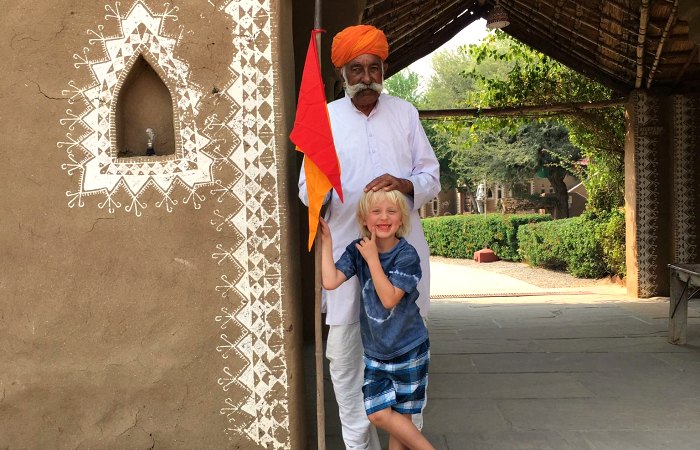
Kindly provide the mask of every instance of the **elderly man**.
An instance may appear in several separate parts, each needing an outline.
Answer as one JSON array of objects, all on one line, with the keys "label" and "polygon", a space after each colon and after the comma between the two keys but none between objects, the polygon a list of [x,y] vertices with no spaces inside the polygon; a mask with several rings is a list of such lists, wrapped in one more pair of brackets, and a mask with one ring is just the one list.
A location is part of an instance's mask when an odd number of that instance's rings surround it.
[{"label": "elderly man", "polygon": [[[418,286],[421,315],[427,317],[429,305],[429,252],[419,219],[418,209],[437,195],[440,190],[438,162],[420,123],[417,110],[408,102],[382,93],[388,46],[384,32],[372,26],[360,25],[346,28],[335,36],[332,44],[331,59],[344,83],[346,96],[329,104],[328,108],[335,144],[341,167],[341,178],[345,203],[332,194],[325,218],[333,231],[334,243],[333,256],[336,261],[350,242],[361,236],[356,217],[356,209],[361,193],[370,190],[398,190],[405,194],[411,208],[411,230],[406,239],[418,250],[423,276]],[[323,293],[326,322],[330,327],[326,351],[341,421],[343,438],[347,449],[380,449],[376,431],[369,423],[364,409],[362,392],[364,365],[359,321],[360,291],[356,277],[335,290]],[[300,197],[304,203],[308,203],[303,167],[299,181]],[[418,428],[422,428],[422,416],[413,418]]]}]

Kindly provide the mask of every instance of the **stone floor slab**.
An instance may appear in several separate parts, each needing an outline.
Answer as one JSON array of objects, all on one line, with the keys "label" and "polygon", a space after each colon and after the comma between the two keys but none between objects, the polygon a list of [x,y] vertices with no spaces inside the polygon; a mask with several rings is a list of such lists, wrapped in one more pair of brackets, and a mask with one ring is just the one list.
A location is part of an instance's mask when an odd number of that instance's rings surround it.
[{"label": "stone floor slab", "polygon": [[[429,324],[431,344],[431,362],[424,432],[437,450],[467,450],[471,449],[604,450],[700,449],[700,302],[691,302],[689,309],[688,345],[678,346],[667,343],[668,298],[630,299],[613,289],[606,293],[518,297],[450,298],[432,302]],[[328,450],[339,450],[343,448],[337,411],[325,363],[326,437]],[[307,349],[305,362],[307,369],[307,408],[309,420],[309,449],[316,449],[313,362],[313,349]],[[380,436],[386,449],[387,435],[382,432]]]},{"label": "stone floor slab", "polygon": [[592,449],[599,450],[658,450],[662,449],[685,450],[697,450],[700,446],[700,431],[657,430],[649,432],[634,430],[627,430],[625,431],[618,431],[586,432],[580,433],[581,436]]},{"label": "stone floor slab", "polygon": [[564,398],[593,397],[592,393],[571,374],[551,373],[518,373],[460,374],[450,374],[434,373],[429,376],[430,383],[429,392],[430,399],[468,398],[493,399],[528,398]]},{"label": "stone floor slab", "polygon": [[498,402],[499,409],[514,430],[524,431],[531,430],[582,431],[667,431],[674,430],[700,432],[700,403],[695,400],[675,399],[665,399],[641,395],[635,398],[624,397],[612,398],[561,399],[525,399],[503,400]]},{"label": "stone floor slab", "polygon": [[507,432],[510,428],[509,424],[504,418],[494,400],[447,398],[449,399],[434,398],[429,392],[427,406],[425,412],[424,429],[426,433],[443,435],[453,433],[473,433],[496,432]]},{"label": "stone floor slab", "polygon": [[495,433],[491,432],[478,434],[474,433],[463,433],[449,434],[445,436],[449,449],[476,450],[592,450],[591,446],[578,434],[571,433],[567,436],[555,431],[507,431]]},{"label": "stone floor slab", "polygon": [[[519,353],[515,354],[481,354],[468,356],[476,372],[481,373],[560,373],[583,372],[642,372],[659,366],[657,354],[645,353],[545,353]],[[671,365],[667,362],[664,366]]]}]

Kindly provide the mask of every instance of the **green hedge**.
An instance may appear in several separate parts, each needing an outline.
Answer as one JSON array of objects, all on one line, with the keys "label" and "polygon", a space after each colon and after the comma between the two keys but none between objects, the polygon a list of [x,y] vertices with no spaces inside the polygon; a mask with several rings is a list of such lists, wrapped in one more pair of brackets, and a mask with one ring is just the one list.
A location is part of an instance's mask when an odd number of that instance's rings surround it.
[{"label": "green hedge", "polygon": [[603,254],[607,267],[607,271],[611,274],[617,275],[623,278],[626,276],[626,252],[625,234],[626,236],[624,210],[622,209],[608,213],[600,219],[604,222],[600,229],[600,236]]},{"label": "green hedge", "polygon": [[521,256],[518,252],[518,230],[521,225],[552,220],[550,216],[537,214],[519,215],[485,214],[487,215],[466,215],[444,216],[423,219],[422,223],[427,241],[432,255],[454,258],[471,259],[475,251],[490,247],[501,260],[521,261]]},{"label": "green hedge", "polygon": [[602,216],[587,214],[576,217],[520,227],[518,232],[519,252],[522,258],[531,265],[548,268],[565,270],[576,277],[598,278],[608,274],[625,275],[625,267],[624,216],[622,212],[616,211]]}]

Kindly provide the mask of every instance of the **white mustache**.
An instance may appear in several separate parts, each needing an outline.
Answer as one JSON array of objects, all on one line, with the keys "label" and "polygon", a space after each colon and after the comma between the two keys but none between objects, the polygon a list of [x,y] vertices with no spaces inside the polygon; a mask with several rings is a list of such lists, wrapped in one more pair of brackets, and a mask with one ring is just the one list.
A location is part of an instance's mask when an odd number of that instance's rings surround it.
[{"label": "white mustache", "polygon": [[361,91],[369,89],[381,94],[383,90],[383,83],[369,83],[371,84],[358,83],[354,85],[347,85],[347,82],[345,90],[348,96],[352,98]]},{"label": "white mustache", "polygon": [[[358,93],[364,90],[369,89],[381,94],[383,90],[383,83],[375,83],[365,84],[360,82],[354,85],[349,85],[344,66],[341,73],[344,83],[346,93],[348,97],[352,98]],[[384,73],[382,66],[382,82]]]}]

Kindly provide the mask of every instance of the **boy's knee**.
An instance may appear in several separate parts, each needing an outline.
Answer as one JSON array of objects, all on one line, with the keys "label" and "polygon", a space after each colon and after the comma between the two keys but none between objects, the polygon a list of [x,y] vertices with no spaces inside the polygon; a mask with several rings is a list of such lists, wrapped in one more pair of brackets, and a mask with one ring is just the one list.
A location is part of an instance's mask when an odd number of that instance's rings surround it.
[{"label": "boy's knee", "polygon": [[391,408],[387,408],[374,412],[368,415],[368,418],[371,423],[377,427],[382,428],[388,419],[391,412]]}]

